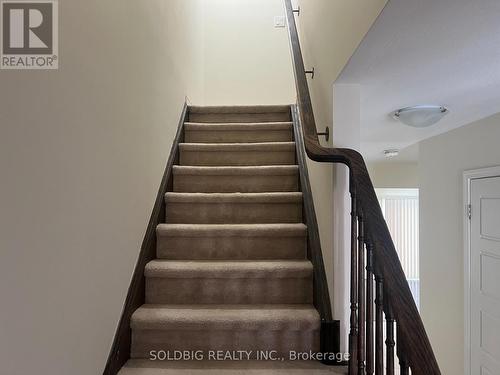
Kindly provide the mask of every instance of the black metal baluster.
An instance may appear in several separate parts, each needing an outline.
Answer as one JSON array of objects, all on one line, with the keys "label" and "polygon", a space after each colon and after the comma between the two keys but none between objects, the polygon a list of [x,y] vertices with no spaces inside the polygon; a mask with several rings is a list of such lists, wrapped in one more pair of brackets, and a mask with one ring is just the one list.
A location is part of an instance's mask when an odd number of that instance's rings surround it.
[{"label": "black metal baluster", "polygon": [[409,375],[409,366],[406,360],[407,359],[401,359],[401,357],[399,361],[400,365],[400,375]]},{"label": "black metal baluster", "polygon": [[394,375],[395,368],[394,359],[394,349],[395,345],[394,332],[394,326],[395,320],[391,309],[387,302],[387,296],[386,299],[386,306],[385,310],[386,322],[386,371],[387,375]]},{"label": "black metal baluster", "polygon": [[403,341],[399,333],[399,326],[398,324],[396,325],[397,329],[397,354],[399,359],[400,371],[400,375],[409,375],[409,365],[406,354],[406,349],[405,349]]},{"label": "black metal baluster", "polygon": [[366,374],[371,375],[374,373],[374,349],[373,345],[374,341],[373,326],[373,306],[374,301],[373,294],[373,282],[374,278],[373,269],[373,245],[367,242],[366,247],[367,252],[366,281]]},{"label": "black metal baluster", "polygon": [[383,336],[383,277],[379,275],[375,275],[376,287],[376,295],[375,304],[376,308],[375,317],[376,322],[375,323],[375,375],[383,375],[384,370],[383,349],[384,349]]},{"label": "black metal baluster", "polygon": [[357,345],[358,341],[358,313],[357,308],[358,304],[357,277],[358,272],[357,253],[357,224],[356,197],[354,193],[351,193],[351,252],[350,299],[350,307],[351,311],[350,316],[349,352],[350,353],[349,368],[349,375],[357,375],[358,371],[358,357],[357,353],[358,349]]},{"label": "black metal baluster", "polygon": [[366,311],[365,306],[366,306],[365,295],[365,255],[364,248],[365,250],[364,237],[364,223],[362,214],[358,216],[358,297],[359,303],[358,314],[359,318],[358,347],[358,375],[365,375],[365,347],[366,339],[365,334],[366,328],[365,321],[366,317],[365,315]]}]

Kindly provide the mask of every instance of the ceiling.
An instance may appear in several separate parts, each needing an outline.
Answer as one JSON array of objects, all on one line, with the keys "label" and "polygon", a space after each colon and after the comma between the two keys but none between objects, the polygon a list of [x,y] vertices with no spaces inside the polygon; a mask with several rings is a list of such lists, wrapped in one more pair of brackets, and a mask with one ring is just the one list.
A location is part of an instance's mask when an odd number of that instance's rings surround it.
[{"label": "ceiling", "polygon": [[[383,158],[383,150],[393,148],[403,149],[422,140],[467,124],[500,111],[500,0],[390,0],[338,78],[337,83],[359,84],[361,89],[361,148],[366,158],[372,162]],[[448,106],[450,113],[437,124],[425,129],[411,128],[393,119],[391,113],[396,109],[419,104],[435,104]],[[411,152],[411,158],[416,159],[419,153]]]}]

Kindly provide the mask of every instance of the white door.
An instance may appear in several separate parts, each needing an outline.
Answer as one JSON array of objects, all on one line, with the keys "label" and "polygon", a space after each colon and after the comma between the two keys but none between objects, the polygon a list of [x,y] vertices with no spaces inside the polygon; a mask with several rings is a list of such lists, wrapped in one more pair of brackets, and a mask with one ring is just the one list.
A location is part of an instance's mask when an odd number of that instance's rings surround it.
[{"label": "white door", "polygon": [[500,375],[500,369],[500,177],[472,179],[470,183],[470,282],[471,286],[470,301],[471,375]]}]

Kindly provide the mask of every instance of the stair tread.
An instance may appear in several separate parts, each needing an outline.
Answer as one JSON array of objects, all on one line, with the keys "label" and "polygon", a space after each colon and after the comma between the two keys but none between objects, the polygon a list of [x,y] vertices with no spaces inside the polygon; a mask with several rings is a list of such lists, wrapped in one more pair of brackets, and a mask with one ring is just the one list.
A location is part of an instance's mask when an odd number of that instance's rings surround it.
[{"label": "stair tread", "polygon": [[247,122],[251,123],[260,122],[286,122],[291,121],[291,105],[268,105],[262,106],[259,105],[255,106],[189,106],[189,122],[216,123],[232,123]]},{"label": "stair tread", "polygon": [[260,305],[256,304],[252,305],[155,305],[149,304],[142,306],[135,311],[131,318],[131,328],[147,330],[202,330],[206,329],[217,330],[247,330],[251,331],[260,330],[278,331],[282,330],[301,331],[307,331],[320,330],[320,317],[313,305]]},{"label": "stair tread", "polygon": [[253,106],[190,106],[190,113],[195,114],[238,114],[242,113],[247,114],[272,113],[290,112],[290,105],[255,105]]},{"label": "stair tread", "polygon": [[217,237],[221,235],[228,236],[236,236],[240,235],[249,236],[293,236],[302,237],[306,235],[307,228],[305,224],[301,223],[294,223],[288,224],[284,223],[272,224],[162,224],[157,225],[157,232],[160,236],[169,237],[167,236],[178,237],[182,236],[191,237],[197,236],[204,237],[212,236]]},{"label": "stair tread", "polygon": [[159,224],[156,229],[157,237],[157,257],[162,259],[183,260],[220,260],[298,259],[306,259],[306,249],[307,227],[304,223],[277,224]]},{"label": "stair tread", "polygon": [[[271,117],[266,119],[262,117],[267,115],[252,115],[250,114],[238,121],[238,115],[229,115],[229,118],[218,117],[221,121],[217,121],[217,116],[211,118],[209,122],[203,120],[203,116],[214,116],[212,115],[204,115],[196,121],[187,122],[184,124],[185,134],[184,143],[257,143],[280,142],[289,142],[293,140],[293,123],[288,120]],[[251,116],[258,116],[253,118]]]},{"label": "stair tread", "polygon": [[298,173],[298,165],[280,165],[258,166],[185,166],[175,165],[173,168],[173,174],[176,175],[250,175],[293,175]]},{"label": "stair tread", "polygon": [[222,278],[226,279],[237,278],[243,278],[247,279],[252,278],[280,279],[285,278],[308,278],[312,276],[313,267],[310,261],[306,260],[240,260],[234,261],[218,260],[214,261],[204,260],[159,260],[158,259],[149,262],[146,266],[145,271],[145,277],[172,278]]},{"label": "stair tread", "polygon": [[295,142],[262,142],[254,143],[246,142],[244,143],[180,143],[179,146],[180,151],[193,151],[216,152],[238,152],[257,151],[262,152],[285,151],[295,151]]},{"label": "stair tread", "polygon": [[201,202],[202,203],[297,203],[302,201],[302,192],[276,192],[254,193],[192,193],[166,192],[165,197],[166,203],[172,202],[193,203]]},{"label": "stair tread", "polygon": [[222,361],[204,360],[200,361],[196,360],[190,361],[152,361],[149,359],[132,359],[127,362],[119,373],[119,375],[210,375],[286,375],[336,375],[347,374],[346,369],[324,365],[316,361],[238,361]]},{"label": "stair tread", "polygon": [[291,130],[293,122],[265,122],[243,123],[213,123],[191,122],[186,122],[184,125],[186,131],[195,130],[199,130],[204,131],[208,130],[213,131],[257,131],[280,130]]}]

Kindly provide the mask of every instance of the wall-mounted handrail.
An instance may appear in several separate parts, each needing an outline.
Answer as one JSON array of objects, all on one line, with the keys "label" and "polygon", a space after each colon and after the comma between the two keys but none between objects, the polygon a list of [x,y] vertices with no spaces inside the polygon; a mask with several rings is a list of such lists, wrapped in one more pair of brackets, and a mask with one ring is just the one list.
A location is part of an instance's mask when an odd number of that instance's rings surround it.
[{"label": "wall-mounted handrail", "polygon": [[[373,186],[362,155],[354,150],[342,148],[329,148],[321,146],[319,141],[297,29],[291,0],[284,0],[288,24],[288,28],[297,94],[297,110],[304,137],[304,144],[307,155],[314,161],[332,163],[344,163],[350,170],[350,191],[353,203],[353,209],[351,263],[351,317],[349,374],[373,374],[394,373],[394,324],[397,324],[397,352],[402,374],[407,374],[410,367],[413,375],[440,375],[440,371],[421,318],[413,298],[388,228],[385,221]],[[386,327],[386,351],[383,347],[384,327]],[[385,326],[382,320],[384,315],[386,319]],[[375,327],[371,324],[375,319]]]}]

